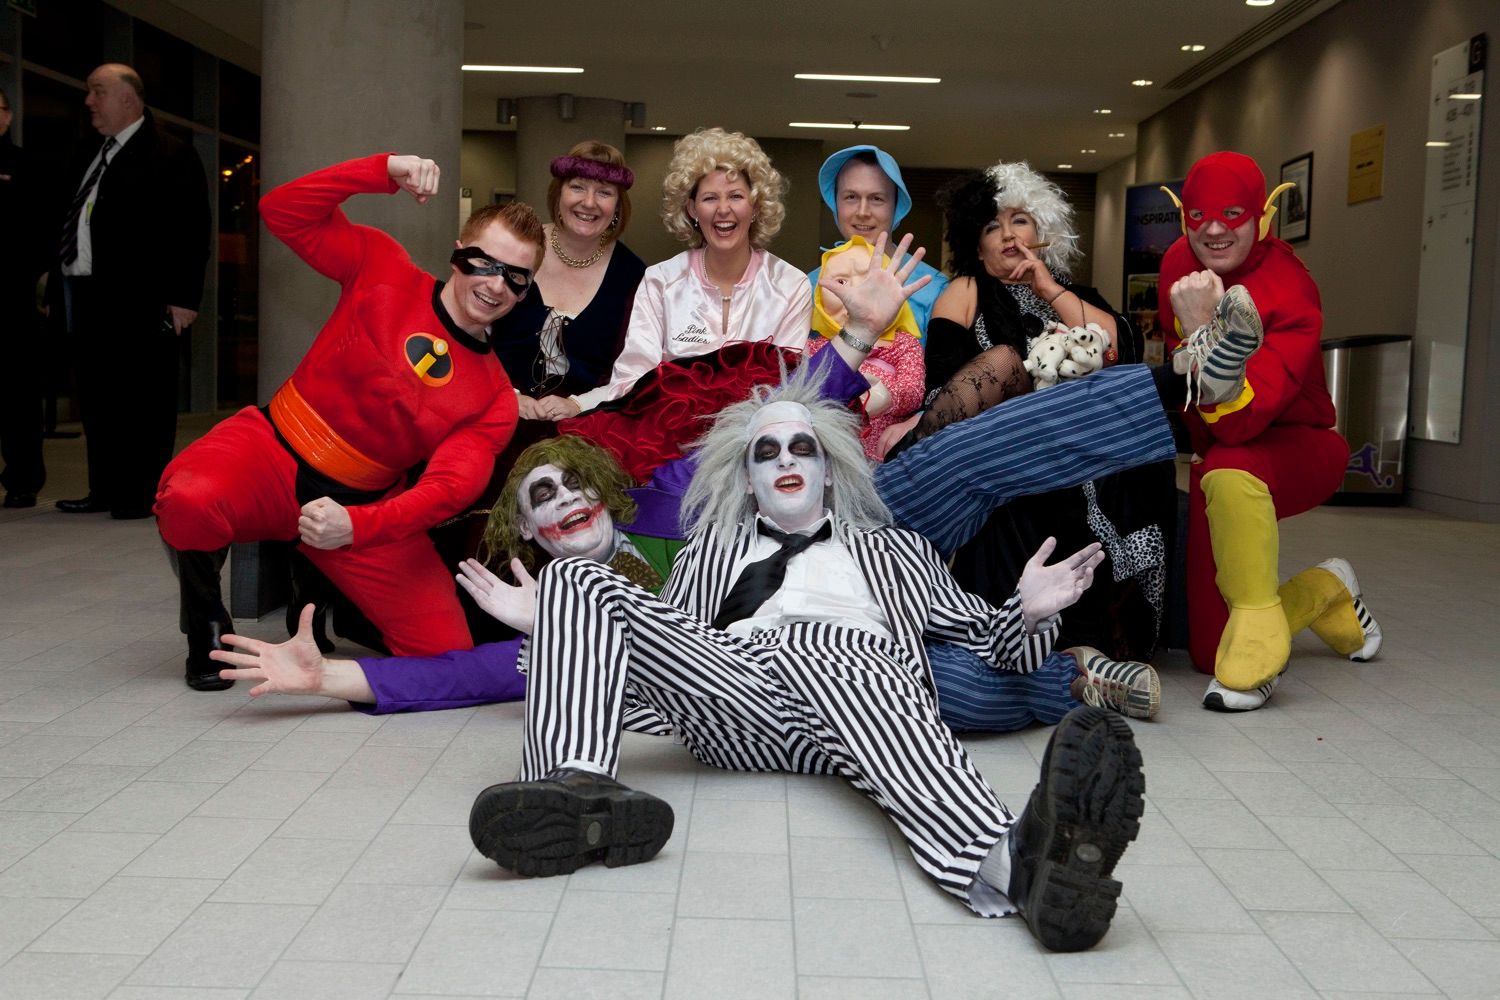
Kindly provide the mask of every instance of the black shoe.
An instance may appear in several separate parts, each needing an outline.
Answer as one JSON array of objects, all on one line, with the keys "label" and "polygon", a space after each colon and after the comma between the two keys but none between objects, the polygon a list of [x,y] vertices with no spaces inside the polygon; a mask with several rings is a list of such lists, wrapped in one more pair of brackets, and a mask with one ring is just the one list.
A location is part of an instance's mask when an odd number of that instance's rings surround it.
[{"label": "black shoe", "polygon": [[95,500],[92,495],[77,499],[56,501],[55,508],[65,513],[89,513],[104,512],[110,509],[108,504]]},{"label": "black shoe", "polygon": [[37,502],[37,494],[28,492],[6,492],[2,507],[14,509],[35,507]]},{"label": "black shoe", "polygon": [[1012,870],[1008,898],[1020,909],[1034,935],[1048,950],[1068,952],[1090,948],[1105,936],[1115,911],[1122,884],[1109,877],[1130,841],[1139,834],[1145,784],[1141,757],[1128,724],[1121,716],[1089,705],[1070,712],[1056,727],[1042,760],[1040,781],[1010,835]]},{"label": "black shoe", "polygon": [[219,575],[227,548],[215,551],[193,551],[171,550],[178,570],[183,625],[187,636],[188,654],[184,664],[186,685],[197,691],[219,691],[232,687],[236,682],[219,677],[220,664],[208,656],[212,650],[228,648],[222,644],[221,637],[234,631],[232,621],[222,602]]},{"label": "black shoe", "polygon": [[672,835],[673,813],[669,804],[658,798],[629,788],[605,776],[571,768],[558,768],[541,780],[493,785],[479,794],[470,812],[470,837],[479,851],[502,867],[528,877],[569,874],[581,866],[601,859],[609,868],[649,861],[658,853]]},{"label": "black shoe", "polygon": [[219,677],[221,665],[207,656],[211,649],[228,649],[220,640],[221,635],[232,632],[232,625],[228,627],[219,622],[210,622],[207,628],[207,634],[196,642],[190,635],[189,646],[189,655],[186,661],[185,682],[190,688],[199,691],[220,691],[233,687],[236,682]]}]

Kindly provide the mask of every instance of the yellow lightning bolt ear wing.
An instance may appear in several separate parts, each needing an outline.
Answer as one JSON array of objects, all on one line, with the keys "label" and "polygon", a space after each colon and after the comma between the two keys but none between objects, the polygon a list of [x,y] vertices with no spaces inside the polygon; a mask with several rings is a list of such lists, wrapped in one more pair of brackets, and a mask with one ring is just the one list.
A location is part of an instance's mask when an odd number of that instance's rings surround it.
[{"label": "yellow lightning bolt ear wing", "polygon": [[1258,239],[1264,240],[1270,230],[1271,221],[1279,209],[1273,204],[1282,193],[1297,186],[1294,182],[1284,182],[1276,187],[1267,198],[1262,210],[1262,214],[1259,224]]},{"label": "yellow lightning bolt ear wing", "polygon": [[1183,235],[1187,236],[1187,231],[1185,211],[1182,201],[1172,189],[1164,185],[1159,188],[1169,196],[1176,206],[1179,212],[1181,230]]}]

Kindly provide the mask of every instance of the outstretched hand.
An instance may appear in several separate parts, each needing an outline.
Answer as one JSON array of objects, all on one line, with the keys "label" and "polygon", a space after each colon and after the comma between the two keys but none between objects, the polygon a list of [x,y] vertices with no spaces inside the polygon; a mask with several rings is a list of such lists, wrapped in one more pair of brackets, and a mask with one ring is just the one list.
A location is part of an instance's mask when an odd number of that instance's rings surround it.
[{"label": "outstretched hand", "polygon": [[1045,564],[1056,548],[1056,538],[1048,537],[1025,566],[1017,586],[1028,631],[1075,603],[1092,583],[1094,569],[1106,558],[1101,545],[1095,542],[1052,565]]},{"label": "outstretched hand", "polygon": [[531,633],[535,613],[537,585],[535,580],[527,571],[519,559],[512,559],[510,565],[519,585],[513,586],[502,581],[484,565],[473,559],[467,559],[459,566],[460,572],[456,578],[460,586],[467,591],[481,609],[503,623],[523,633]]},{"label": "outstretched hand", "polygon": [[432,196],[438,193],[440,169],[435,161],[411,155],[393,155],[388,158],[387,168],[389,177],[414,197],[417,202],[424,203]]},{"label": "outstretched hand", "polygon": [[270,693],[304,695],[323,694],[324,659],[315,642],[311,626],[315,605],[309,604],[302,609],[296,635],[278,644],[232,634],[223,635],[220,642],[241,651],[213,650],[208,654],[212,660],[232,665],[220,671],[219,677],[230,680],[248,680],[262,682],[248,692],[253,698]]},{"label": "outstretched hand", "polygon": [[826,277],[820,277],[819,287],[839,298],[847,309],[846,329],[860,340],[873,343],[895,319],[903,302],[932,281],[930,274],[908,283],[910,276],[925,255],[925,248],[920,248],[906,256],[914,237],[908,233],[894,249],[886,263],[880,264],[889,235],[881,232],[873,248],[873,253],[863,281],[840,285]]}]

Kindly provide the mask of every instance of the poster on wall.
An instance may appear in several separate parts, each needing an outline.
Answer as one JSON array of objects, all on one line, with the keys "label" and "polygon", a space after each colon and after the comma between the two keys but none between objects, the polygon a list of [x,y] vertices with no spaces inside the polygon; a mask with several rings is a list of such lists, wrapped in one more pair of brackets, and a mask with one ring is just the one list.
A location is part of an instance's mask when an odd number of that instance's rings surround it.
[{"label": "poster on wall", "polygon": [[1428,104],[1425,177],[1416,322],[1413,346],[1411,431],[1412,437],[1457,444],[1460,437],[1473,258],[1481,112],[1487,44],[1484,34],[1434,55]]},{"label": "poster on wall", "polygon": [[1280,209],[1276,217],[1279,237],[1288,243],[1308,240],[1310,234],[1313,152],[1308,152],[1281,165],[1280,183],[1290,182],[1297,186],[1282,194]]},{"label": "poster on wall", "polygon": [[1181,213],[1170,197],[1160,189],[1164,184],[1180,196],[1183,181],[1178,180],[1137,185],[1127,188],[1125,199],[1126,221],[1124,233],[1124,286],[1122,290],[1123,309],[1131,323],[1144,339],[1144,362],[1158,365],[1164,361],[1164,333],[1157,325],[1158,279],[1162,260],[1167,250],[1182,234]]}]

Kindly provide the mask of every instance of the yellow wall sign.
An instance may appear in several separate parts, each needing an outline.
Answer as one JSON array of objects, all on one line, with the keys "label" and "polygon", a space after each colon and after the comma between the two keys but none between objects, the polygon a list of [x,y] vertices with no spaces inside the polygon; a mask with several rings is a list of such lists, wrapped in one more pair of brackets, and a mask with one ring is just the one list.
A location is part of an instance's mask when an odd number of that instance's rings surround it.
[{"label": "yellow wall sign", "polygon": [[1386,128],[1383,124],[1352,134],[1350,141],[1347,204],[1353,204],[1381,197],[1382,192],[1384,151]]}]

